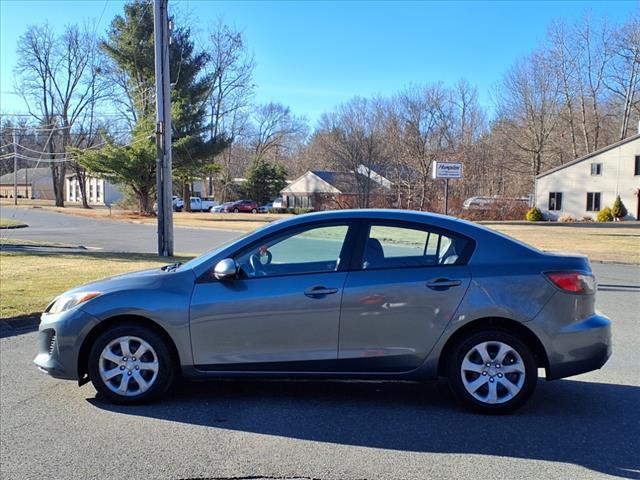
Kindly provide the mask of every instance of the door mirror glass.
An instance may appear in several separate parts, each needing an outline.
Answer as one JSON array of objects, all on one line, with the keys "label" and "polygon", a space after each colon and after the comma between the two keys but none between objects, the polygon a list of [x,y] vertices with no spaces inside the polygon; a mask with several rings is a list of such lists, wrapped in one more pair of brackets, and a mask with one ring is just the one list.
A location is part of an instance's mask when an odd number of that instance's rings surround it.
[{"label": "door mirror glass", "polygon": [[214,276],[219,280],[227,280],[235,278],[237,273],[237,266],[235,261],[230,258],[226,258],[217,263],[214,269]]}]

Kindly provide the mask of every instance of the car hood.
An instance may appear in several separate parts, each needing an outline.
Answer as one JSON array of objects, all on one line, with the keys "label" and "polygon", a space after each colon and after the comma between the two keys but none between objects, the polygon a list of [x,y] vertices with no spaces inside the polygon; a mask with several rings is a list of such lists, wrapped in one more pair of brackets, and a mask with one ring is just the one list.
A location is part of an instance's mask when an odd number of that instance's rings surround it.
[{"label": "car hood", "polygon": [[173,272],[164,271],[160,268],[154,268],[145,270],[132,272],[109,277],[85,284],[69,291],[65,292],[67,294],[92,291],[97,291],[105,293],[120,290],[143,288],[150,287],[159,282],[168,275],[172,275]]}]

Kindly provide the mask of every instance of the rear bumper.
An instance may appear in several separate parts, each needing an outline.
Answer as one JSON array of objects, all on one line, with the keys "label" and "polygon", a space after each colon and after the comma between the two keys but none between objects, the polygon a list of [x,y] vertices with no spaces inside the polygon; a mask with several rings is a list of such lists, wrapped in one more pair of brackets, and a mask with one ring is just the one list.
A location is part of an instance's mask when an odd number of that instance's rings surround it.
[{"label": "rear bumper", "polygon": [[[545,338],[544,344],[547,354],[548,363],[547,376],[548,380],[563,378],[580,374],[599,369],[604,365],[612,354],[611,335],[611,322],[606,316],[594,314],[583,320],[566,325],[554,332],[542,331],[535,332],[541,338]],[[537,331],[536,321],[528,325]]]}]

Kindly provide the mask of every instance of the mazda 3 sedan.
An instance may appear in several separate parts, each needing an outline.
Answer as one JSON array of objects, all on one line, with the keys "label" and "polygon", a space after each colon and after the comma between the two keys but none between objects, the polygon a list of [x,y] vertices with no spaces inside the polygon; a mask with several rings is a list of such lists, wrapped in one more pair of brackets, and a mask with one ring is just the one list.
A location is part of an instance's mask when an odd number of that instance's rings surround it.
[{"label": "mazda 3 sedan", "polygon": [[486,413],[505,413],[520,407],[533,393],[541,368],[549,381],[601,368],[611,355],[610,320],[594,311],[596,285],[587,257],[545,253],[484,227],[450,217],[399,210],[357,210],[307,214],[271,224],[189,262],[113,277],[74,289],[56,298],[42,314],[36,365],[53,377],[93,383],[99,394],[116,403],[142,403],[162,396],[178,375],[195,379],[240,377],[362,379],[423,381],[445,376],[455,397],[465,406]]}]

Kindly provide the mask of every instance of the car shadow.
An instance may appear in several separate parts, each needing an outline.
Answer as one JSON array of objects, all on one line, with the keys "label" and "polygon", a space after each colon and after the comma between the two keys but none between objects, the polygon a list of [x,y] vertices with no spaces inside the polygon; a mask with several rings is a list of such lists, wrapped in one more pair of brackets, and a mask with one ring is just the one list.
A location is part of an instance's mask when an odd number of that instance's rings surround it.
[{"label": "car shadow", "polygon": [[234,381],[198,383],[181,382],[161,403],[138,406],[118,406],[107,403],[99,397],[87,400],[97,407],[107,411],[211,427],[339,444],[415,452],[479,454],[576,464],[603,473],[633,479],[640,479],[640,387],[569,380],[550,382],[540,381],[536,393],[529,403],[513,415],[489,416],[469,413],[456,406],[444,382],[425,384],[399,382]]}]

